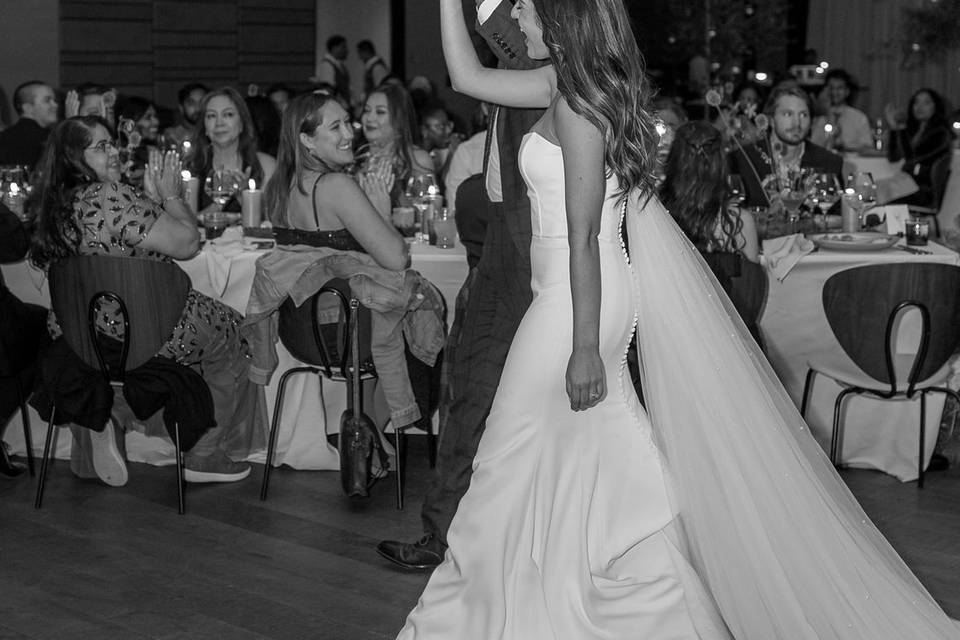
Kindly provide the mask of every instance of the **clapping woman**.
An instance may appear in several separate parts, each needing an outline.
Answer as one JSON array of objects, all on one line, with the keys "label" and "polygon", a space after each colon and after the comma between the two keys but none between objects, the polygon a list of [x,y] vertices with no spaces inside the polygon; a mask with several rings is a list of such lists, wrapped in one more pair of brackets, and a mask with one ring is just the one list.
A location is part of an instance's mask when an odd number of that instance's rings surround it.
[{"label": "clapping woman", "polygon": [[[237,91],[229,87],[224,87],[205,95],[199,109],[200,116],[193,134],[191,155],[185,159],[187,167],[193,175],[199,178],[201,184],[217,170],[231,176],[238,190],[244,187],[248,179],[253,179],[258,188],[264,188],[274,171],[276,163],[273,157],[259,151],[255,127],[244,100]],[[200,210],[211,208],[212,202],[202,188],[200,194]],[[224,204],[224,210],[239,211],[241,207],[235,196]]]},{"label": "clapping woman", "polygon": [[[50,134],[41,162],[31,210],[35,222],[30,261],[42,269],[59,259],[77,255],[102,255],[163,261],[192,258],[198,251],[199,237],[194,215],[181,198],[182,190],[178,157],[171,152],[162,157],[157,151],[151,152],[144,176],[144,191],[122,183],[118,150],[109,125],[100,117],[84,116],[61,121]],[[185,457],[185,480],[193,482],[226,482],[244,479],[251,469],[243,460],[264,443],[264,392],[248,380],[249,359],[247,346],[239,334],[240,314],[223,304],[191,289],[180,322],[158,355],[195,368],[204,378],[212,393],[217,427],[208,431]],[[122,484],[127,480],[123,460],[114,452],[115,469],[100,477],[112,484]],[[104,304],[101,315],[103,331],[116,336],[119,326],[112,321],[120,311]]]}]

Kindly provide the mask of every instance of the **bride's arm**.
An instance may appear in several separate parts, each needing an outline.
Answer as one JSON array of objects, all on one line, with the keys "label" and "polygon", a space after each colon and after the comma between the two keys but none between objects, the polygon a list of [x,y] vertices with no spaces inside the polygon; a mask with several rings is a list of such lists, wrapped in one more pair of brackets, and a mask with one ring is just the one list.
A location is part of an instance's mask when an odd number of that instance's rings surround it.
[{"label": "bride's arm", "polygon": [[573,410],[585,410],[597,404],[606,393],[603,365],[599,352],[599,327],[601,284],[598,239],[601,222],[601,212],[605,195],[605,170],[603,133],[592,124],[571,110],[564,99],[559,99],[555,113],[555,122],[563,156],[568,240],[570,252],[569,263],[573,311],[573,337],[572,352],[566,372],[566,388]]},{"label": "bride's arm", "polygon": [[510,107],[529,108],[547,108],[554,94],[556,83],[552,65],[525,71],[486,68],[481,64],[474,50],[466,25],[460,0],[441,0],[441,23],[443,50],[453,89],[481,100]]}]

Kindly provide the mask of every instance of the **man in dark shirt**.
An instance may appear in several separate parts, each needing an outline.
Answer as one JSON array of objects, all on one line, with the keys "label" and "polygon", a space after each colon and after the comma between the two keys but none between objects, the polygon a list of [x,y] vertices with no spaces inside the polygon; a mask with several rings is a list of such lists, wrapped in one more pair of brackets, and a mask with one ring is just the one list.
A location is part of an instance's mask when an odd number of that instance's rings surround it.
[{"label": "man in dark shirt", "polygon": [[810,131],[811,122],[809,98],[802,89],[787,87],[774,91],[768,100],[765,112],[772,123],[769,135],[753,144],[731,152],[730,164],[733,173],[740,175],[744,185],[747,206],[769,206],[768,197],[765,187],[794,168],[809,168],[835,174],[842,184],[842,157],[806,139]]},{"label": "man in dark shirt", "polygon": [[0,164],[25,165],[31,169],[38,161],[50,128],[57,122],[59,106],[53,89],[48,85],[39,81],[30,81],[17,87],[13,95],[14,107],[19,116],[18,122],[0,133]]}]

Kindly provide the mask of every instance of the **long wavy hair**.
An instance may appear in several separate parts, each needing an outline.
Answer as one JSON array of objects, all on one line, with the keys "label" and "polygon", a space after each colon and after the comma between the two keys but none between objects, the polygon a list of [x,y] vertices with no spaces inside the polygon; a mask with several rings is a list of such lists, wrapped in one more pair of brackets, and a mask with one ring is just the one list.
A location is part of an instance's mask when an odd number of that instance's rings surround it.
[{"label": "long wavy hair", "polygon": [[287,206],[291,190],[297,188],[302,194],[307,195],[304,177],[307,172],[327,173],[338,169],[338,167],[331,167],[312,154],[299,138],[301,133],[312,136],[322,123],[321,110],[327,103],[337,100],[331,93],[319,91],[295,97],[288,105],[283,114],[275,173],[267,185],[264,196],[267,215],[273,225],[288,226]]},{"label": "long wavy hair", "polygon": [[28,213],[33,225],[30,256],[31,262],[39,268],[46,268],[51,262],[73,255],[83,232],[73,214],[73,206],[77,192],[99,179],[84,159],[84,152],[93,140],[93,130],[99,124],[114,135],[111,125],[100,116],[76,116],[63,121],[55,126],[48,137],[36,170],[35,187],[27,204]]},{"label": "long wavy hair", "polygon": [[[726,206],[732,194],[727,184],[728,171],[721,132],[709,123],[702,121],[692,121],[679,127],[665,164],[665,180],[661,188],[661,199],[686,235],[701,252],[706,252],[729,249],[735,251],[742,249],[738,240],[741,236],[742,220]],[[717,239],[718,224],[723,238]]]},{"label": "long wavy hair", "polygon": [[913,104],[921,93],[927,93],[930,97],[934,105],[934,112],[927,123],[927,130],[939,128],[946,128],[950,130],[946,117],[946,110],[944,101],[942,97],[937,91],[925,87],[917,90],[911,97],[909,101],[907,110],[906,129],[907,134],[911,137],[915,135],[920,128],[921,122],[913,115]]},{"label": "long wavy hair", "polygon": [[264,172],[257,156],[258,146],[255,125],[243,98],[233,87],[223,87],[206,94],[201,102],[198,119],[191,137],[192,144],[191,153],[185,160],[186,167],[201,180],[213,170],[213,150],[211,141],[206,134],[205,123],[205,114],[211,99],[220,96],[225,97],[232,102],[237,111],[242,123],[242,129],[238,142],[238,151],[244,169],[250,168],[250,176],[259,184],[263,183]]},{"label": "long wavy hair", "polygon": [[[375,90],[369,95],[381,94],[386,97],[391,124],[395,132],[394,145],[394,173],[399,183],[406,180],[413,172],[415,162],[412,153],[413,148],[421,143],[420,134],[420,129],[417,123],[416,113],[412,99],[406,89],[401,85],[393,83],[385,83]],[[369,145],[364,136],[359,151],[361,156],[369,151]],[[425,170],[431,170],[431,167],[420,167]]]},{"label": "long wavy hair", "polygon": [[649,194],[654,190],[657,146],[659,137],[655,129],[655,121],[647,107],[652,93],[645,71],[645,65],[622,0],[533,0],[542,24],[544,40],[556,71],[559,91],[573,111],[587,119],[603,133],[605,142],[605,158],[608,169],[619,179],[619,196],[636,189]]}]

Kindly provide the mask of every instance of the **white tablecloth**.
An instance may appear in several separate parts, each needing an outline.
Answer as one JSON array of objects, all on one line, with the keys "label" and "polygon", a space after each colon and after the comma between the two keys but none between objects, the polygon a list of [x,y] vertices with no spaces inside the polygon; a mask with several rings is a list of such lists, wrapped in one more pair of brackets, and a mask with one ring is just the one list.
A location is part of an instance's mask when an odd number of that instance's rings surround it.
[{"label": "white tablecloth", "polygon": [[[300,469],[337,469],[339,462],[336,450],[329,446],[326,439],[327,430],[337,432],[341,413],[347,405],[344,384],[324,380],[322,385],[318,376],[304,374],[291,377],[286,387],[284,407],[274,462]],[[207,248],[191,260],[179,262],[197,291],[223,301],[243,314],[252,286],[256,260],[266,251],[245,251],[230,257],[228,273],[222,290],[215,290],[211,278],[211,249]],[[448,324],[452,323],[456,296],[468,273],[465,248],[458,243],[454,249],[441,249],[423,244],[411,244],[412,267],[436,285],[446,300]],[[49,307],[49,295],[44,274],[34,269],[25,262],[2,266],[3,276],[9,289],[23,301]],[[172,465],[172,445],[164,438],[151,438],[131,431],[127,437],[127,453],[130,460]],[[278,343],[279,367],[265,391],[271,419],[281,371],[300,364]],[[19,412],[17,412],[3,435],[17,455],[25,451]],[[41,454],[45,427],[31,407],[31,418],[34,450]],[[63,429],[58,437],[57,457],[69,457],[70,433]],[[262,463],[266,452],[256,452],[249,460]],[[366,394],[373,391],[365,387]]]},{"label": "white tablecloth", "polygon": [[[931,255],[916,255],[893,249],[872,253],[820,251],[804,256],[782,282],[770,277],[767,303],[760,324],[770,361],[787,390],[799,408],[810,354],[826,348],[841,348],[834,337],[824,313],[821,296],[824,283],[832,274],[857,266],[882,262],[935,262],[960,265],[960,254],[931,242],[926,248],[931,251]],[[845,417],[843,461],[851,465],[879,469],[906,481],[916,479],[919,414],[919,400],[883,401],[862,396],[849,396],[844,405]],[[812,432],[825,450],[829,451],[834,400],[841,387],[832,380],[820,375],[815,378],[806,418]],[[932,454],[943,405],[942,394],[931,394],[928,399],[926,434],[926,459]]]}]

